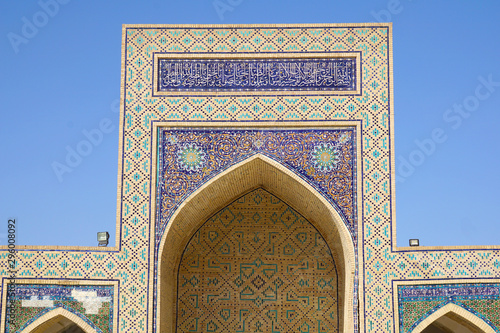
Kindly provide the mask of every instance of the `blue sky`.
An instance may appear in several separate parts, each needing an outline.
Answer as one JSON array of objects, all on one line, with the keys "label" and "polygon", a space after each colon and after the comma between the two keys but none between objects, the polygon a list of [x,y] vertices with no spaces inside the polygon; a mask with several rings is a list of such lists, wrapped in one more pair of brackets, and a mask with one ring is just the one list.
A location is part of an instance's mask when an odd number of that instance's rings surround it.
[{"label": "blue sky", "polygon": [[[272,23],[296,23],[393,22],[396,164],[398,179],[396,190],[398,243],[405,246],[409,238],[420,238],[422,245],[494,245],[500,243],[500,223],[496,210],[500,205],[500,146],[500,111],[500,1],[428,1],[418,0],[352,1],[190,0],[178,1],[156,0],[88,1],[62,0],[21,1],[5,0],[0,3],[0,118],[0,225],[0,244],[5,244],[6,223],[10,216],[18,220],[18,244],[95,246],[97,231],[110,231],[113,246],[115,230],[119,114],[117,105],[120,91],[121,25],[127,23],[171,24]],[[106,128],[101,138],[96,137],[89,154],[75,163],[70,172],[58,178],[53,169],[54,162],[63,162],[67,154],[93,130]]]}]

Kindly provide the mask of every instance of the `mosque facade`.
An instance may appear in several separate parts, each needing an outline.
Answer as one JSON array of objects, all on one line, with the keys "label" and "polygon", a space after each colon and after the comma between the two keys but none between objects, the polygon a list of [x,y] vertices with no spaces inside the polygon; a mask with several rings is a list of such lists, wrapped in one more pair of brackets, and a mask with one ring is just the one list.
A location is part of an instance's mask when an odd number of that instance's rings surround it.
[{"label": "mosque facade", "polygon": [[387,23],[356,24],[240,25],[127,25],[123,26],[116,247],[61,247],[5,246],[0,249],[1,303],[1,332],[271,332],[500,332],[500,252],[498,247],[401,247],[396,244],[392,25]]}]

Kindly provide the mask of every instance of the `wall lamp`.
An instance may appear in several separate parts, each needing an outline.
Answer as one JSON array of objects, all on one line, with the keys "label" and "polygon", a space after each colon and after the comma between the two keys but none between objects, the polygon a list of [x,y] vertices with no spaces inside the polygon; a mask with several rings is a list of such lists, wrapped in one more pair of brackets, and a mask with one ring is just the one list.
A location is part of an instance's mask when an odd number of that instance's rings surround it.
[{"label": "wall lamp", "polygon": [[108,244],[109,237],[109,233],[107,232],[98,232],[97,234],[98,246],[107,246]]},{"label": "wall lamp", "polygon": [[412,246],[419,246],[419,239],[410,239],[409,241],[409,245]]}]

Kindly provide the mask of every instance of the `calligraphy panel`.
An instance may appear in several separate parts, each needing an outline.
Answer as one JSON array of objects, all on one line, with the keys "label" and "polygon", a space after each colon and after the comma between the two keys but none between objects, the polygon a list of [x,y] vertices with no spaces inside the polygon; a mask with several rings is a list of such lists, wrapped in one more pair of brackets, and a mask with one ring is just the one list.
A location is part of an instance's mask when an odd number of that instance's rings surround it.
[{"label": "calligraphy panel", "polygon": [[267,59],[165,59],[159,58],[157,67],[158,73],[158,92],[165,92],[186,91],[198,92],[264,91],[356,91],[356,58]]}]

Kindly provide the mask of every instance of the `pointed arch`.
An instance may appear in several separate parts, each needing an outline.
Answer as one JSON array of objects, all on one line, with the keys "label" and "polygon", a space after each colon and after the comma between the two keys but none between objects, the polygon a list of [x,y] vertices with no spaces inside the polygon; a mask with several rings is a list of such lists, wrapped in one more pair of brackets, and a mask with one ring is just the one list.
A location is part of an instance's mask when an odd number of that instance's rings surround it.
[{"label": "pointed arch", "polygon": [[340,332],[354,332],[354,311],[353,306],[355,263],[355,251],[351,236],[339,213],[318,191],[286,167],[268,157],[258,154],[231,167],[213,178],[193,193],[179,206],[168,223],[160,242],[158,259],[157,320],[159,332],[174,332],[175,327],[177,292],[177,274],[181,257],[184,249],[194,232],[211,216],[233,201],[247,192],[258,187],[262,187],[279,198],[285,201],[315,226],[324,238],[331,250],[338,270],[339,284]]},{"label": "pointed arch", "polygon": [[[448,303],[448,304],[435,311],[416,326],[412,333],[419,333],[423,331],[432,324],[441,319],[446,318],[452,321],[468,328],[471,332],[478,333],[484,332],[485,333],[495,333],[495,330],[481,318],[462,307],[453,303]],[[450,331],[455,331],[450,326]]]},{"label": "pointed arch", "polygon": [[59,322],[65,322],[69,321],[79,326],[84,332],[89,333],[99,333],[87,323],[81,317],[76,314],[69,311],[61,307],[57,307],[41,316],[25,328],[21,333],[43,333],[53,325],[57,324]]}]

